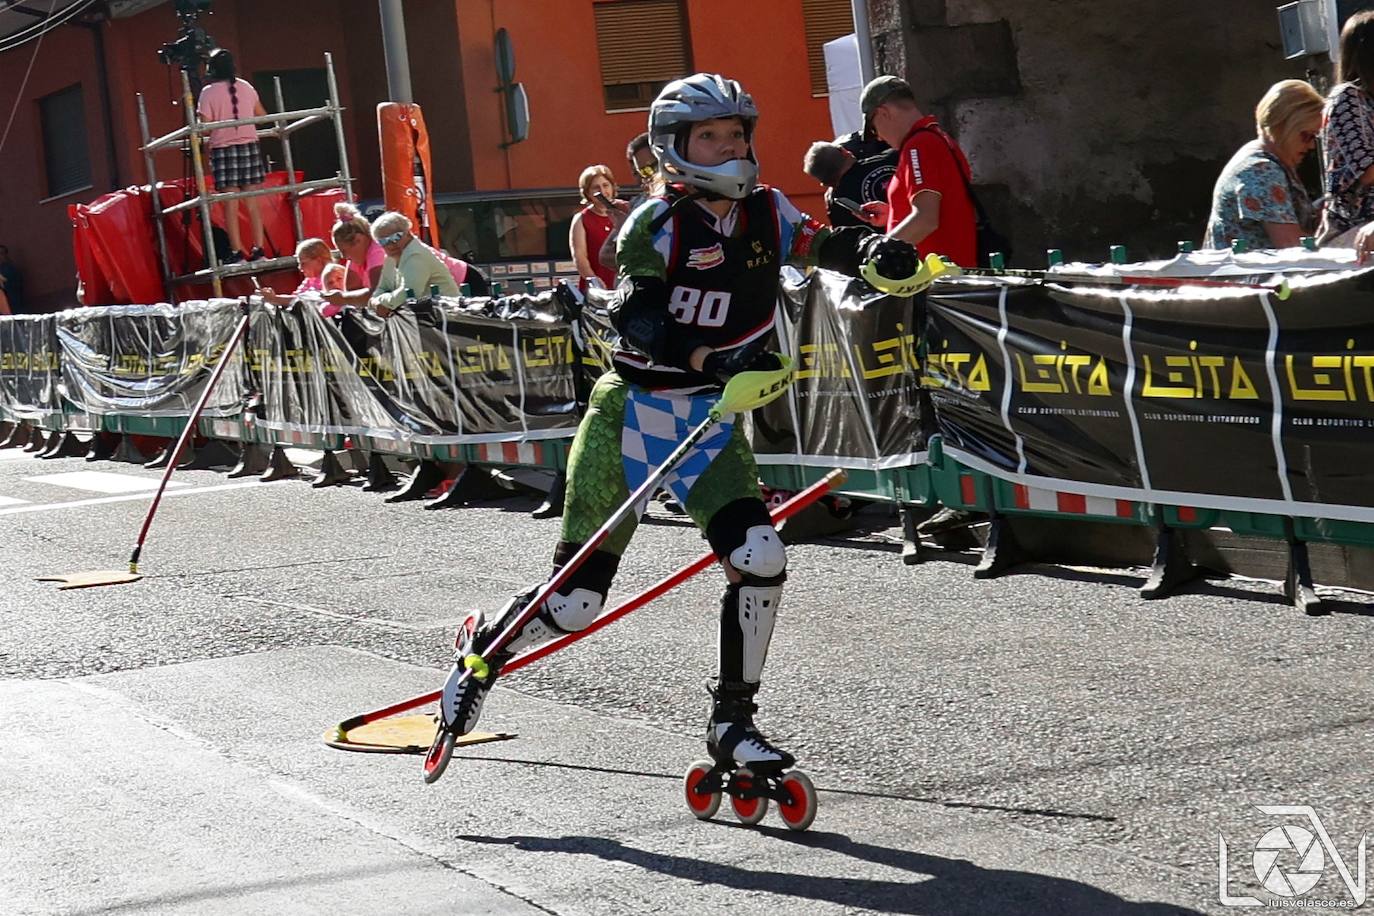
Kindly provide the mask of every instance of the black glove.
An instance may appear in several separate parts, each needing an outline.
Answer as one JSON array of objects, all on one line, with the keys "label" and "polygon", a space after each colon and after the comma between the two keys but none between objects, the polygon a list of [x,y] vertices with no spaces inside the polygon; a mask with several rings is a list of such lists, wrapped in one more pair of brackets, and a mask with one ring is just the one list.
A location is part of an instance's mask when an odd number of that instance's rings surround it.
[{"label": "black glove", "polygon": [[717,379],[722,383],[726,383],[737,374],[748,371],[773,371],[781,368],[782,364],[777,354],[766,349],[763,344],[747,346],[727,351],[716,350],[708,354],[703,361],[702,372]]},{"label": "black glove", "polygon": [[859,249],[861,264],[871,261],[878,274],[891,280],[905,280],[917,273],[921,263],[916,249],[904,241],[883,235],[876,235],[864,240]]}]

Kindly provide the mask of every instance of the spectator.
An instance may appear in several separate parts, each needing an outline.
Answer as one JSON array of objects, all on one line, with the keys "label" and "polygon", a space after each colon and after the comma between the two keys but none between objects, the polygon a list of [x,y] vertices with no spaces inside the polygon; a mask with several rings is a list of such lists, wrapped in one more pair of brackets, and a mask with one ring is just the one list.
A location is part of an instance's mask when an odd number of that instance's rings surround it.
[{"label": "spectator", "polygon": [[330,303],[341,307],[350,305],[358,307],[365,306],[380,281],[386,253],[372,237],[370,223],[352,203],[341,202],[334,205],[336,220],[331,229],[331,237],[342,258],[346,278],[339,293],[326,291],[326,297]]},{"label": "spectator", "polygon": [[602,245],[598,255],[599,263],[614,272],[617,268],[616,257],[616,242],[621,228],[631,212],[655,193],[658,173],[657,161],[650,144],[647,130],[633,138],[626,147],[626,155],[628,164],[639,180],[639,192],[624,206],[617,203],[609,212],[614,224],[613,231]]},{"label": "spectator", "polygon": [[934,252],[962,266],[978,266],[978,256],[975,206],[969,188],[972,173],[962,150],[933,117],[922,113],[907,82],[894,76],[882,76],[870,82],[861,93],[861,108],[867,123],[885,143],[900,150],[895,174],[888,186],[888,203],[867,203],[863,208],[873,224],[885,226],[887,234],[915,246],[923,257]]},{"label": "spectator", "polygon": [[379,283],[368,302],[383,318],[387,317],[406,301],[408,295],[426,297],[434,287],[443,296],[459,296],[459,288],[445,263],[412,233],[410,218],[393,210],[380,215],[372,226],[372,235],[387,254]]},{"label": "spectator", "polygon": [[448,254],[445,250],[421,243],[427,248],[442,262],[449,271],[454,281],[461,288],[466,283],[469,287],[469,291],[476,296],[483,296],[489,294],[489,285],[486,278],[479,269],[469,264],[465,261]]},{"label": "spectator", "polygon": [[9,250],[6,245],[0,245],[0,286],[8,302],[10,313],[15,314],[24,314],[23,276],[19,269],[10,259]]},{"label": "spectator", "polygon": [[820,141],[812,145],[803,159],[803,170],[825,187],[825,198],[829,220],[832,226],[865,226],[869,223],[838,201],[842,200],[859,205],[875,202],[886,202],[887,184],[895,173],[896,150],[890,150],[859,163],[846,148],[834,143]]},{"label": "spectator", "polygon": [[1324,246],[1356,248],[1362,257],[1370,252],[1370,232],[1361,228],[1374,224],[1374,96],[1374,11],[1364,11],[1350,17],[1341,30],[1339,82],[1328,94],[1321,136],[1325,160],[1323,188],[1327,198],[1321,221],[1318,241]]},{"label": "spectator", "polygon": [[[327,292],[344,292],[348,274],[344,267],[333,260],[329,247],[322,239],[310,238],[298,243],[295,254],[300,270],[304,278],[291,295],[278,294],[270,287],[260,287],[259,292],[264,300],[278,306],[284,306],[308,293],[323,295]],[[321,300],[321,313],[326,317],[331,317],[340,310],[339,306]]]},{"label": "spectator", "polygon": [[1303,235],[1313,234],[1317,217],[1296,169],[1315,144],[1321,128],[1323,99],[1308,83],[1300,80],[1285,80],[1272,85],[1255,108],[1257,138],[1244,144],[1224,167],[1216,183],[1203,247],[1224,250],[1237,238],[1253,249],[1296,247]]},{"label": "spectator", "polygon": [[375,289],[379,281],[386,255],[383,249],[372,237],[370,223],[352,203],[337,203],[334,207],[336,220],[330,232],[335,245],[344,259],[346,269],[352,277],[354,288],[364,288],[370,292]]},{"label": "spectator", "polygon": [[[607,289],[615,285],[615,269],[600,262],[599,254],[605,241],[614,235],[616,225],[610,214],[610,210],[629,206],[626,202],[617,200],[613,175],[607,166],[599,164],[585,168],[579,178],[579,188],[584,208],[573,217],[569,233],[570,247],[581,279],[578,287],[585,292],[592,279]],[[597,254],[596,264],[592,263],[591,254]]]},{"label": "spectator", "polygon": [[860,161],[894,151],[891,146],[876,136],[871,124],[866,124],[865,129],[842,135],[835,139],[835,144],[847,150],[856,160]]},{"label": "spectator", "polygon": [[[255,128],[251,124],[213,129],[209,135],[211,171],[218,192],[254,190],[264,182],[262,155]],[[248,81],[236,77],[233,57],[227,49],[218,48],[209,53],[207,73],[211,81],[203,88],[197,107],[198,116],[205,122],[224,121],[265,114],[257,92]],[[231,249],[223,264],[264,258],[264,231],[258,197],[248,197],[247,201],[253,242],[253,248],[244,254],[238,218],[238,199],[224,201],[226,227]]]}]

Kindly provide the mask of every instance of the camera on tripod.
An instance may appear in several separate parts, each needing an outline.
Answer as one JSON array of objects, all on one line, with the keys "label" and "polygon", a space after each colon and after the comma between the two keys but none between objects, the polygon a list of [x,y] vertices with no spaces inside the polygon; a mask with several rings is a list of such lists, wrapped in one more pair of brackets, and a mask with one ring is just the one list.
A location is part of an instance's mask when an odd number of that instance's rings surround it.
[{"label": "camera on tripod", "polygon": [[158,58],[162,63],[179,67],[191,76],[194,88],[198,88],[200,68],[215,45],[213,38],[199,24],[199,16],[203,13],[210,13],[214,0],[176,0],[175,7],[179,25],[177,37],[159,47],[157,51]]}]

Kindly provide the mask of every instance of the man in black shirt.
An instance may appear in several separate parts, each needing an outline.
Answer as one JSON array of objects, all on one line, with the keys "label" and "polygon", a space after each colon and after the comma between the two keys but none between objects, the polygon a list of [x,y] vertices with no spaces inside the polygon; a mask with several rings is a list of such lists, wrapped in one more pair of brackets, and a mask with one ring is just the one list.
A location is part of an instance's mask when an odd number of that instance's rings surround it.
[{"label": "man in black shirt", "polygon": [[818,142],[813,144],[804,157],[803,170],[824,185],[828,219],[832,226],[867,226],[866,222],[839,201],[860,205],[871,202],[887,202],[887,185],[895,171],[896,151],[889,149],[875,156],[859,161],[845,148],[835,143]]}]

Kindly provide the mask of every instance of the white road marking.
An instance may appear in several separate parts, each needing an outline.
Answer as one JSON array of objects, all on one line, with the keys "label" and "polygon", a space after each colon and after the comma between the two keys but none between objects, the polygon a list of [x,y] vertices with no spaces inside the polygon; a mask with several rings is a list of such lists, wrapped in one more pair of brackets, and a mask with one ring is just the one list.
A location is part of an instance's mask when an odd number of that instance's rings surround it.
[{"label": "white road marking", "polygon": [[[94,471],[78,471],[22,478],[26,481],[110,494],[130,493],[157,489],[160,479],[131,476],[117,473]],[[169,481],[168,487],[184,487],[189,485],[183,482]]]},{"label": "white road marking", "polygon": [[8,460],[27,459],[31,457],[34,453],[25,452],[21,449],[17,448],[0,450],[0,460]]},{"label": "white road marking", "polygon": [[0,507],[27,504],[28,500],[0,495]]},{"label": "white road marking", "polygon": [[416,632],[427,632],[436,629],[455,629],[465,620],[467,615],[451,618],[444,618],[417,623],[349,614],[309,605],[284,602],[242,595],[226,595],[228,599],[282,608],[365,625]]},{"label": "white road marking", "polygon": [[[153,494],[149,492],[94,498],[59,503],[18,506],[9,508],[0,508],[0,516],[83,507],[111,503],[141,500],[150,498]],[[224,491],[263,486],[261,480],[248,482],[178,490],[168,490],[163,494],[167,497]]]}]

